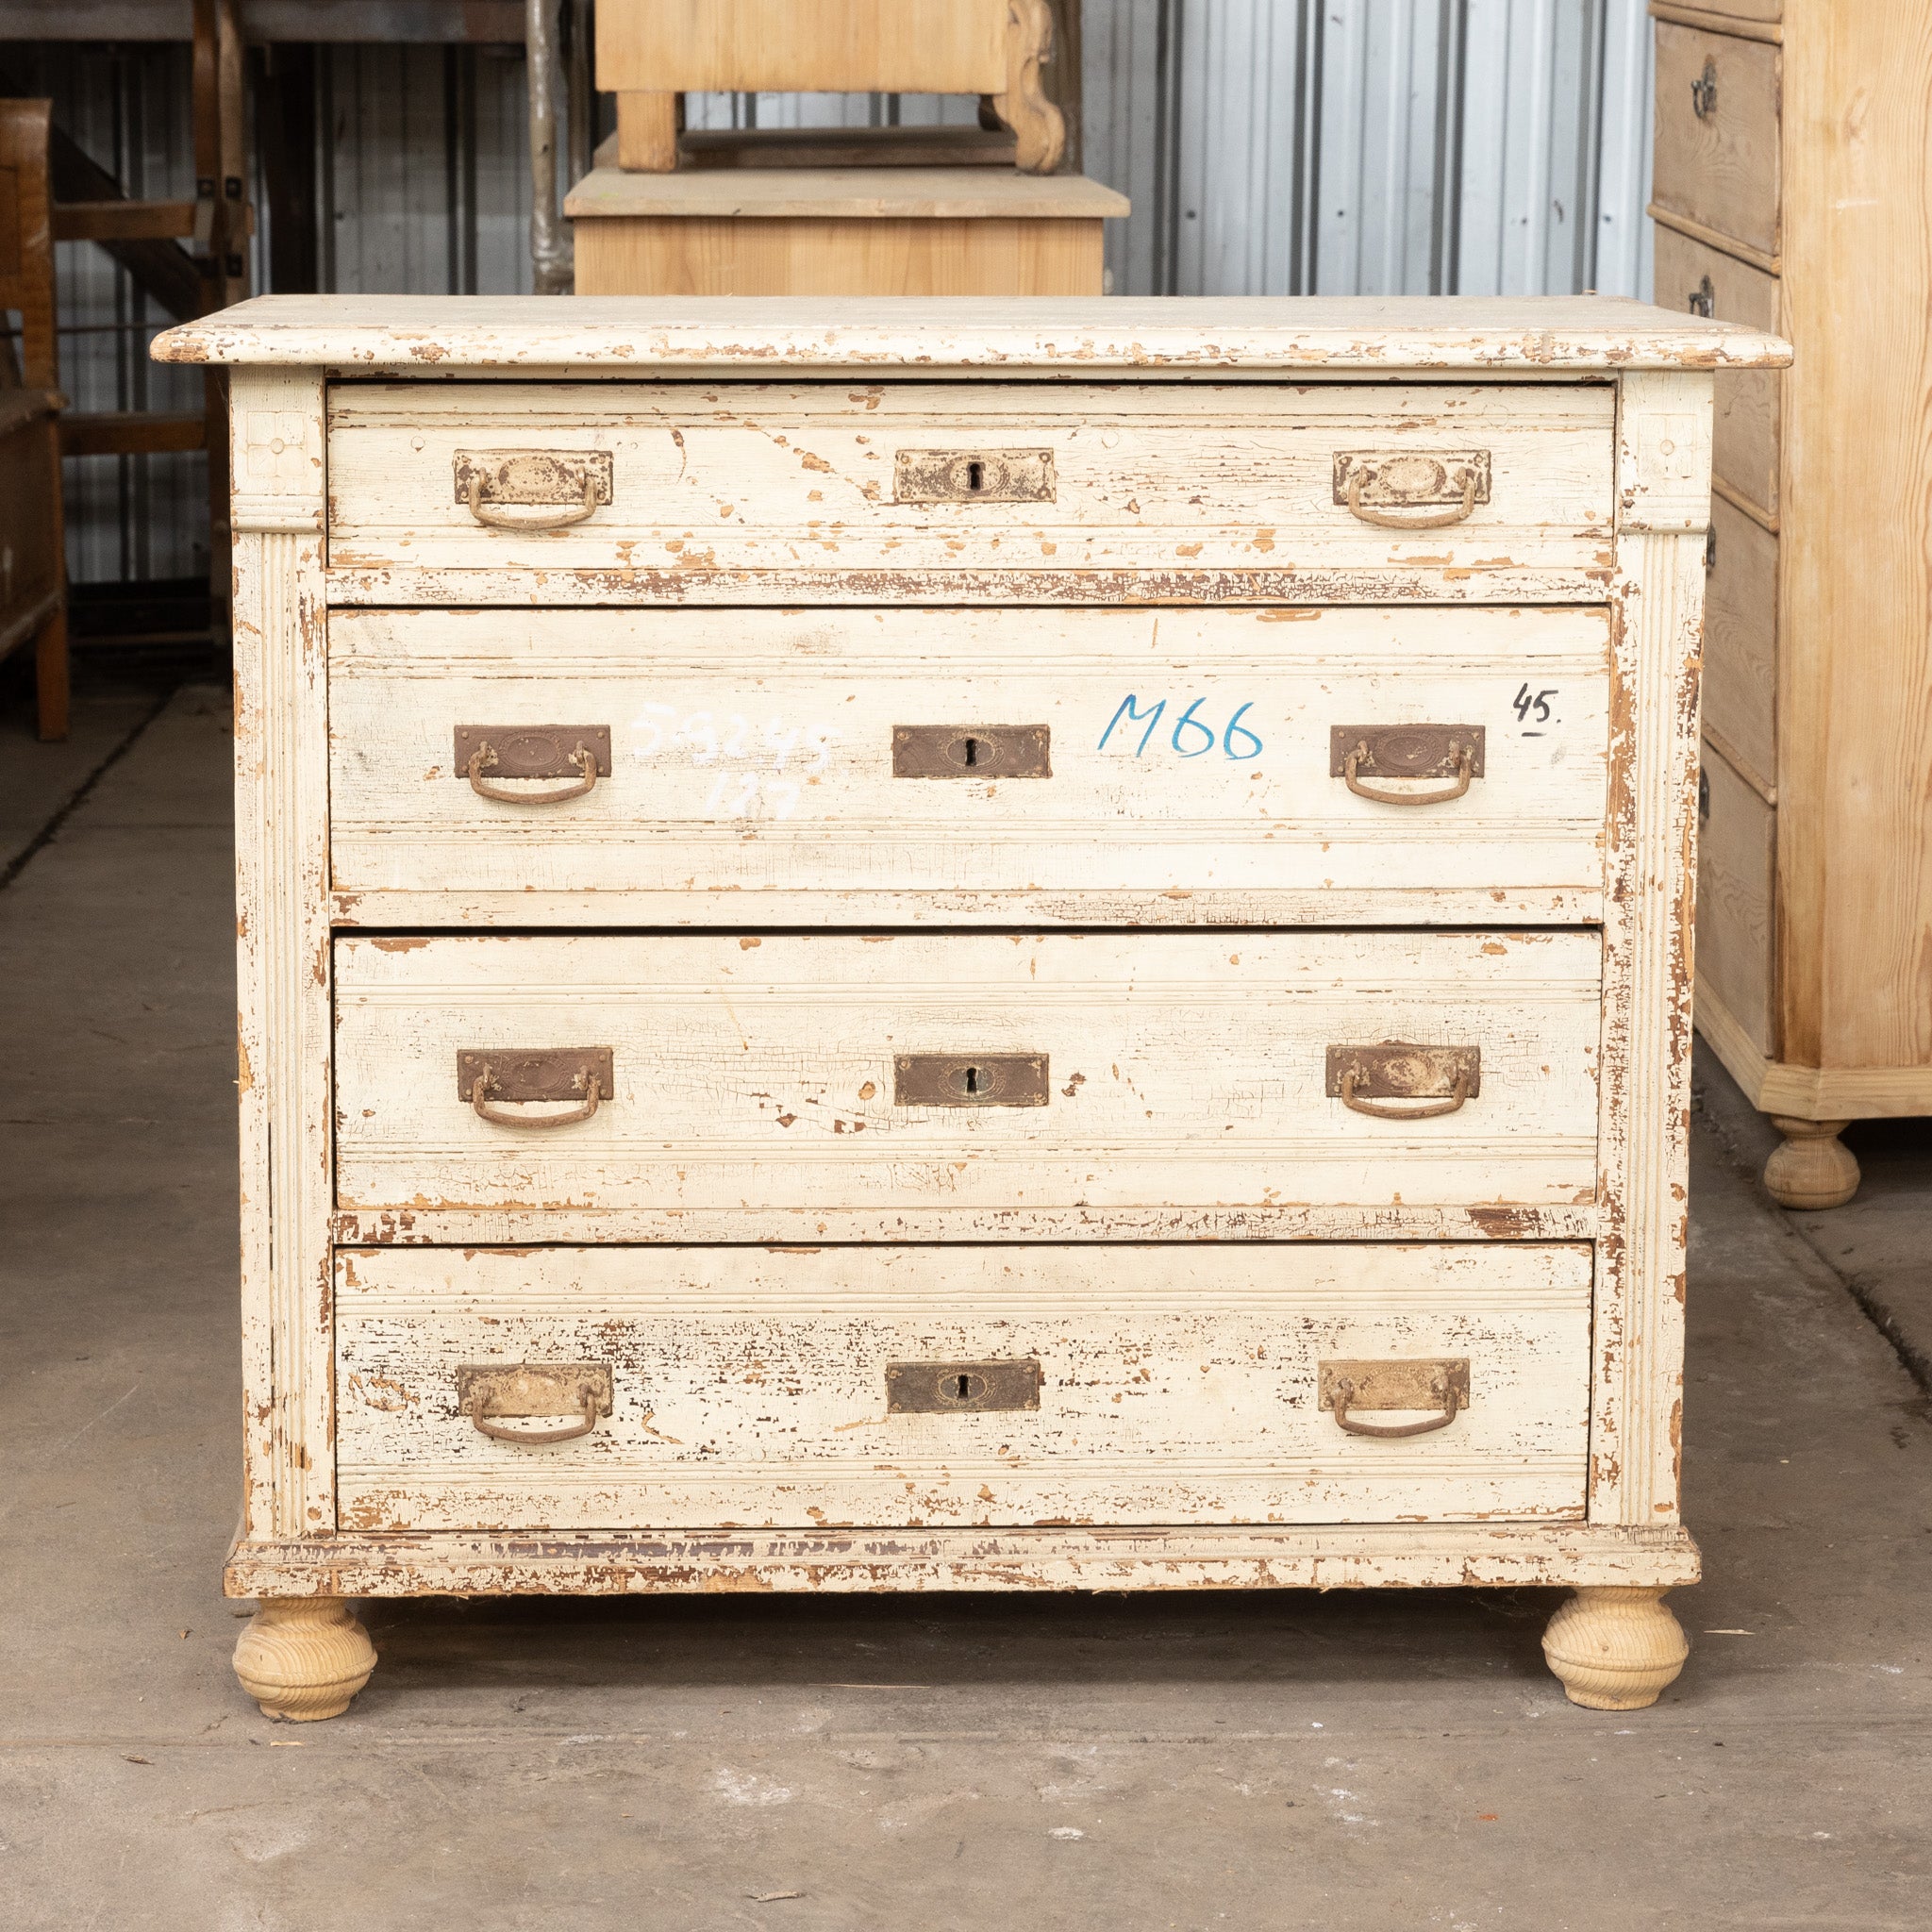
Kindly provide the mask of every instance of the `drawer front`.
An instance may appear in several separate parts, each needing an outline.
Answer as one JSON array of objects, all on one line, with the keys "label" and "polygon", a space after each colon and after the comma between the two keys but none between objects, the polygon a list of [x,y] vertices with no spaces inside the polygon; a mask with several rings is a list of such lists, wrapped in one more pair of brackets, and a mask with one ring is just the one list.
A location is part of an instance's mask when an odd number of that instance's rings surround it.
[{"label": "drawer front", "polygon": [[1241,575],[1394,570],[1459,588],[1504,572],[1575,573],[1581,594],[1600,594],[1611,565],[1614,390],[1607,386],[1156,385],[840,384],[357,384],[333,387],[329,404],[329,560],[336,570],[514,570],[536,574],[500,594],[511,601],[554,601],[544,572],[598,572],[609,595],[737,597],[765,578],[780,591],[834,574],[874,602],[930,600],[935,572],[961,595],[981,576],[1037,597],[1117,598],[1123,576],[1153,594],[1224,594]]},{"label": "drawer front", "polygon": [[[581,892],[597,923],[647,920],[625,895],[658,894],[664,923],[741,924],[760,917],[759,898],[894,891],[986,900],[1004,894],[1118,895],[1211,892],[1263,894],[1388,893],[1391,916],[1427,921],[1450,894],[1567,891],[1587,912],[1602,886],[1608,733],[1608,615],[1582,607],[1548,609],[973,610],[336,611],[330,618],[331,871],[338,892]],[[603,749],[590,791],[570,762],[581,739]]]},{"label": "drawer front", "polygon": [[[1780,53],[1773,44],[1659,21],[1656,45],[1657,133],[1653,192],[1656,207],[1771,258],[1780,250]],[[1673,307],[1660,277],[1657,300]]]},{"label": "drawer front", "polygon": [[1700,774],[1700,836],[1695,927],[1695,962],[1699,995],[1714,995],[1760,1054],[1774,1059],[1778,1054],[1774,1011],[1774,888],[1776,812],[1707,741]]},{"label": "drawer front", "polygon": [[[1776,517],[1779,507],[1782,376],[1775,370],[1720,374],[1714,378],[1713,475],[1770,516]],[[1658,304],[1777,332],[1780,325],[1778,278],[1659,225],[1655,232],[1655,284]]]},{"label": "drawer front", "polygon": [[1456,1245],[849,1248],[774,1252],[744,1247],[351,1251],[339,1257],[336,1307],[340,1524],[355,1530],[1248,1524],[1582,1517],[1587,1447],[1591,1255],[1587,1245]]},{"label": "drawer front", "polygon": [[1721,498],[1713,498],[1706,593],[1703,705],[1705,725],[1733,761],[1748,768],[1765,790],[1774,787],[1777,770],[1776,732],[1778,538]]},{"label": "drawer front", "polygon": [[[1594,1198],[1601,942],[1592,932],[1514,934],[1279,932],[1239,934],[345,938],[337,941],[337,1189],[342,1208],[705,1209],[955,1208],[1010,1208],[1589,1202]],[[1372,1053],[1387,1041],[1434,1050],[1399,1066]],[[607,1095],[586,1115],[586,1083],[594,1074]],[[542,1054],[549,1085],[515,1071]],[[1341,1064],[1357,1065],[1357,1090],[1343,1094]]]}]

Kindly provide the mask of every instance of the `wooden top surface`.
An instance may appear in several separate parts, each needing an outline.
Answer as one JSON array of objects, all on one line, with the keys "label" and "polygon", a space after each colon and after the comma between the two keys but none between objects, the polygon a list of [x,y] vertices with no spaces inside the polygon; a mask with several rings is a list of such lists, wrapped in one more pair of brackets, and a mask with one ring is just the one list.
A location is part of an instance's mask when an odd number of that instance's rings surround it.
[{"label": "wooden top surface", "polygon": [[575,220],[607,217],[923,219],[941,218],[1095,219],[1125,217],[1132,206],[1124,196],[1085,176],[1024,175],[1013,171],[969,165],[954,167],[902,167],[698,169],[658,174],[600,167],[579,181],[566,199],[564,213]]},{"label": "wooden top surface", "polygon": [[739,368],[747,374],[844,368],[938,375],[950,370],[1049,371],[1071,377],[1161,372],[1279,371],[1398,372],[1509,370],[1556,373],[1780,366],[1790,361],[1789,344],[1758,330],[1619,299],[1591,297],[1110,298],[777,298],[375,295],[267,295],[169,329],[153,342],[156,360],[450,373],[469,368],[653,374]]}]

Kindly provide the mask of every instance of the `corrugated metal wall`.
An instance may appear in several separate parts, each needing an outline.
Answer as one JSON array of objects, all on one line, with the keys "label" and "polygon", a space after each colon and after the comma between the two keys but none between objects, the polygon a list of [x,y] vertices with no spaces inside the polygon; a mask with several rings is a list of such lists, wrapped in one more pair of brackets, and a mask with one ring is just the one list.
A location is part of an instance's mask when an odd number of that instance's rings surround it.
[{"label": "corrugated metal wall", "polygon": [[[1650,33],[1641,0],[1084,0],[1086,170],[1132,197],[1134,215],[1108,232],[1109,286],[1125,294],[1649,292]],[[521,46],[325,46],[316,74],[321,285],[338,291],[514,292],[530,287],[525,67]],[[137,196],[192,197],[188,49],[177,45],[42,46],[11,63],[54,96],[58,120]],[[90,458],[70,466],[70,568],[76,582],[197,575],[206,570],[201,458]],[[163,323],[102,251],[86,244],[59,245],[63,376],[78,408],[194,408],[198,377],[147,364],[144,346]],[[693,126],[972,123],[974,101],[935,96],[703,95],[687,103]],[[255,286],[266,285],[266,233],[256,238]]]}]

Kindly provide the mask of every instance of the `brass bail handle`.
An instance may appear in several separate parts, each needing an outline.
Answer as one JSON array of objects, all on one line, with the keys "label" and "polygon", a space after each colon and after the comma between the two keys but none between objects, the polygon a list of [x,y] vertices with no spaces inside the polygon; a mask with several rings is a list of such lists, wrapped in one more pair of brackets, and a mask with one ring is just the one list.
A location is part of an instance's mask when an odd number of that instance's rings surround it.
[{"label": "brass bail handle", "polygon": [[1360,1436],[1385,1440],[1410,1438],[1449,1426],[1458,1412],[1458,1396],[1455,1384],[1439,1370],[1433,1377],[1431,1390],[1441,1412],[1415,1424],[1393,1425],[1372,1424],[1352,1420],[1348,1412],[1357,1393],[1354,1383],[1341,1378],[1332,1385],[1330,1395],[1334,1419],[1344,1431]]},{"label": "brass bail handle", "polygon": [[508,1426],[485,1415],[488,1394],[480,1391],[473,1399],[469,1410],[470,1420],[480,1432],[492,1439],[521,1445],[541,1445],[560,1442],[582,1437],[594,1429],[598,1417],[597,1396],[594,1391],[586,1389],[581,1393],[581,1407],[576,1418],[561,1421],[558,1427],[529,1430]]},{"label": "brass bail handle", "polygon": [[597,1113],[600,1098],[600,1083],[594,1072],[586,1078],[586,1098],[583,1106],[563,1113],[545,1115],[530,1115],[503,1111],[488,1098],[491,1075],[487,1068],[477,1074],[472,1085],[471,1100],[475,1113],[486,1122],[524,1129],[552,1129],[590,1120]]},{"label": "brass bail handle", "polygon": [[1350,474],[1347,488],[1347,507],[1357,519],[1371,525],[1396,530],[1425,530],[1452,525],[1467,519],[1472,515],[1476,500],[1477,477],[1473,468],[1464,472],[1462,501],[1458,507],[1438,511],[1407,516],[1396,516],[1361,502],[1362,472],[1357,469]]},{"label": "brass bail handle", "polygon": [[482,502],[482,476],[474,470],[468,478],[467,502],[472,515],[484,525],[516,531],[544,531],[567,527],[587,521],[597,508],[597,479],[595,474],[587,467],[580,504],[532,515],[508,515],[496,507]]},{"label": "brass bail handle", "polygon": [[1342,1074],[1340,1096],[1346,1108],[1362,1114],[1382,1119],[1400,1121],[1418,1121],[1453,1113],[1464,1106],[1469,1097],[1470,1081],[1467,1069],[1459,1067],[1456,1074],[1451,1097],[1415,1107],[1398,1107],[1358,1096],[1355,1091],[1359,1079],[1358,1070],[1352,1067]]},{"label": "brass bail handle", "polygon": [[525,792],[507,790],[483,778],[483,773],[495,767],[499,761],[494,748],[486,742],[476,745],[466,765],[467,775],[474,791],[488,799],[520,805],[551,805],[587,795],[593,790],[597,776],[596,753],[579,743],[570,755],[569,762],[583,774],[578,782],[551,791]]},{"label": "brass bail handle", "polygon": [[1348,789],[1356,794],[1374,802],[1406,807],[1427,806],[1449,802],[1461,798],[1469,790],[1473,774],[1474,754],[1470,746],[1457,747],[1457,776],[1452,787],[1433,791],[1398,792],[1363,783],[1358,776],[1359,768],[1369,756],[1366,741],[1357,743],[1345,760],[1343,775]]}]

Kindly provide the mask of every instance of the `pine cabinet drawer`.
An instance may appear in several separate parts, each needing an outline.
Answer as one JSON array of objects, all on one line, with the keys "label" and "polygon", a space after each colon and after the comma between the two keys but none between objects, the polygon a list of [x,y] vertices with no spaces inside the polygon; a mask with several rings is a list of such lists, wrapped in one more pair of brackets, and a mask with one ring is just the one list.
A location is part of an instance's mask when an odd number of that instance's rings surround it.
[{"label": "pine cabinet drawer", "polygon": [[341,1208],[705,1209],[1017,1208],[1591,1202],[1595,1185],[1600,939],[1592,933],[1275,932],[1242,933],[349,937],[337,940],[337,1188]]},{"label": "pine cabinet drawer", "polygon": [[331,863],[333,887],[360,924],[435,923],[433,905],[386,917],[381,894],[451,895],[514,923],[743,924],[893,916],[893,895],[920,896],[928,915],[997,919],[1004,907],[1065,918],[1493,920],[1512,913],[1590,919],[1601,908],[1608,737],[1608,616],[1601,608],[1476,610],[1395,609],[336,611],[329,617]]},{"label": "pine cabinet drawer", "polygon": [[[1657,134],[1653,193],[1657,208],[1755,252],[1768,268],[1780,252],[1780,49],[1774,44],[1658,21],[1656,44]],[[1660,275],[1657,300],[1668,305],[1672,299]]]},{"label": "pine cabinet drawer", "polygon": [[339,1520],[345,1530],[1238,1524],[1581,1518],[1586,1473],[1591,1252],[1587,1245],[1460,1245],[598,1249],[356,1251],[338,1256],[335,1308]]},{"label": "pine cabinet drawer", "polygon": [[[1712,475],[1773,518],[1779,515],[1783,377],[1777,370],[1721,372],[1713,382]],[[1655,231],[1655,284],[1658,304],[1774,331],[1780,326],[1780,282],[1775,276],[1658,224]]]},{"label": "pine cabinet drawer", "polygon": [[1695,923],[1698,1012],[1707,1033],[1724,1030],[1725,1017],[1759,1055],[1775,1059],[1779,1047],[1774,1001],[1775,985],[1774,908],[1777,810],[1707,741],[1699,779],[1700,837]]},{"label": "pine cabinet drawer", "polygon": [[1777,770],[1778,538],[1721,497],[1713,497],[1707,554],[1703,725],[1729,760],[1753,774],[1762,790],[1774,790]]},{"label": "pine cabinet drawer", "polygon": [[624,600],[861,599],[870,602],[1107,600],[1130,594],[1221,598],[1322,576],[1324,596],[1481,596],[1483,585],[1536,574],[1579,596],[1603,596],[1612,568],[1614,390],[1604,386],[862,384],[369,384],[336,385],[328,403],[329,561],[337,573],[369,575],[341,594],[373,602]]}]

